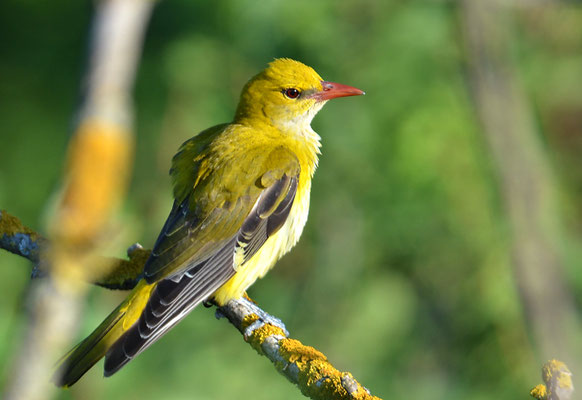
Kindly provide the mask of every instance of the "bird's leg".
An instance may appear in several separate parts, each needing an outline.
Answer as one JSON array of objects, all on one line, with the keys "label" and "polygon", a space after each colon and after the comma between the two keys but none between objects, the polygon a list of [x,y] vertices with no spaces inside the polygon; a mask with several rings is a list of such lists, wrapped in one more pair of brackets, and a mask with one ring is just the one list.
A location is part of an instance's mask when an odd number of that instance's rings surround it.
[{"label": "bird's leg", "polygon": [[246,291],[244,292],[242,297],[250,302],[254,304],[258,304],[256,302],[249,297],[247,292]]}]

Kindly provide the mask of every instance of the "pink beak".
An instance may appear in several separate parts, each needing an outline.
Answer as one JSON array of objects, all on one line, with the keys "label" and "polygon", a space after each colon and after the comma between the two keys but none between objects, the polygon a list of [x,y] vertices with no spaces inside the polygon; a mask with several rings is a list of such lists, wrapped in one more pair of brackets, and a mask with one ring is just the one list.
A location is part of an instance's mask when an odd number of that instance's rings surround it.
[{"label": "pink beak", "polygon": [[341,97],[361,95],[365,95],[365,92],[361,90],[354,87],[333,82],[322,81],[322,91],[317,92],[310,96],[310,97],[319,101],[325,101],[336,98]]}]

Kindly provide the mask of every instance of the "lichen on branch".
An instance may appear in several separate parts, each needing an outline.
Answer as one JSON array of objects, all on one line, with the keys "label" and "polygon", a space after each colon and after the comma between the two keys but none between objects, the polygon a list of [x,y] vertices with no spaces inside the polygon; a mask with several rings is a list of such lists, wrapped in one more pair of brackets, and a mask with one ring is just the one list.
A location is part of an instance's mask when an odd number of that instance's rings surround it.
[{"label": "lichen on branch", "polygon": [[21,221],[17,217],[13,216],[4,210],[0,210],[0,247],[12,253],[26,258],[35,263],[38,263],[40,258],[40,249],[44,242],[43,238],[33,230],[23,225]]},{"label": "lichen on branch", "polygon": [[341,372],[330,363],[325,355],[313,347],[304,345],[300,341],[289,338],[285,328],[279,320],[269,315],[247,298],[229,301],[231,302],[217,310],[217,316],[226,318],[242,333],[246,341],[261,355],[266,356],[280,373],[293,383],[297,385],[303,394],[313,399],[338,400],[356,399],[361,400],[379,400],[379,398],[370,394],[369,390],[364,387],[348,372]]},{"label": "lichen on branch", "polygon": [[530,391],[530,395],[538,400],[570,400],[574,391],[574,388],[572,380],[572,374],[566,364],[556,359],[553,359],[546,362],[542,368],[542,378],[545,384],[539,384]]}]

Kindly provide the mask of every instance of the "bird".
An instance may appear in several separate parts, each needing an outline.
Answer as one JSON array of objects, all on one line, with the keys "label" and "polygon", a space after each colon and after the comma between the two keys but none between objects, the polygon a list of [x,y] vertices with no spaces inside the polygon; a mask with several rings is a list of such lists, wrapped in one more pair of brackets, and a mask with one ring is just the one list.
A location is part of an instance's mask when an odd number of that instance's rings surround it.
[{"label": "bird", "polygon": [[363,91],[354,87],[323,80],[314,69],[300,62],[287,58],[278,58],[269,63],[267,67],[248,81],[244,87],[232,122],[211,127],[183,143],[173,158],[170,173],[172,179],[174,200],[172,208],[140,275],[140,280],[124,301],[85,339],[59,360],[52,380],[59,386],[70,387],[104,356],[104,376],[111,376],[164,335],[198,305],[209,300],[220,306],[243,296],[248,288],[271,269],[278,260],[295,246],[307,221],[310,199],[311,180],[318,164],[322,138],[311,128],[311,121],[328,100],[341,97],[363,95]]}]

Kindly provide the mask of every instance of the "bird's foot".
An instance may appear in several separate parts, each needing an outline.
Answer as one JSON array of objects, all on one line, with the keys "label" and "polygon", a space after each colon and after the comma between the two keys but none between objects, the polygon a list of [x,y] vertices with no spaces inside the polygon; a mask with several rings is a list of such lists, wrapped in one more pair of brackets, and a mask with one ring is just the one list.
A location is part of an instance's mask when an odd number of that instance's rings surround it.
[{"label": "bird's foot", "polygon": [[246,300],[256,305],[257,304],[254,300],[249,297],[247,292],[244,292],[242,297]]},{"label": "bird's foot", "polygon": [[202,301],[202,305],[206,308],[210,308],[216,306],[218,307],[217,303],[212,298],[208,298],[208,299]]}]

